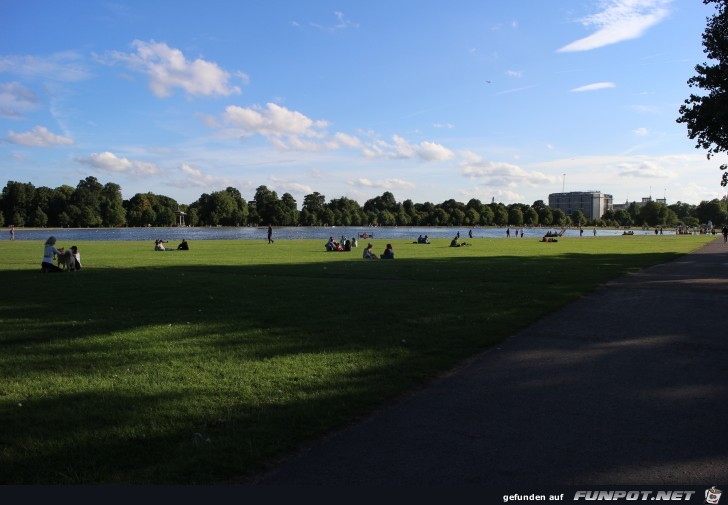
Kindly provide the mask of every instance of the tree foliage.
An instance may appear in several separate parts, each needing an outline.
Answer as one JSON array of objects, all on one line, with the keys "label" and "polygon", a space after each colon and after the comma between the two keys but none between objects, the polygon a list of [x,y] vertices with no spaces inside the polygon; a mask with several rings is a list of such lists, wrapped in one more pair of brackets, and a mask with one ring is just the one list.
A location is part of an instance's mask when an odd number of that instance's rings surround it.
[{"label": "tree foliage", "polygon": [[176,226],[178,211],[184,211],[186,224],[194,226],[450,226],[458,227],[497,226],[563,226],[580,223],[590,226],[670,225],[712,222],[716,227],[728,222],[726,200],[703,202],[697,206],[679,202],[669,207],[652,201],[644,205],[633,202],[626,210],[608,211],[598,218],[585,219],[583,212],[577,210],[570,216],[557,209],[553,210],[540,199],[531,205],[520,203],[506,205],[494,202],[484,204],[476,198],[463,203],[451,198],[438,204],[430,202],[416,203],[409,199],[399,203],[390,191],[366,201],[363,206],[348,197],[333,198],[327,202],[325,195],[315,192],[304,196],[300,212],[294,196],[287,192],[280,197],[264,185],[257,188],[252,200],[247,201],[237,188],[232,187],[202,195],[193,203],[184,205],[167,196],[150,193],[137,193],[128,200],[123,200],[120,185],[113,183],[102,184],[92,176],[79,181],[76,188],[66,185],[54,189],[10,180],[0,193],[0,225],[44,227],[61,227]]},{"label": "tree foliage", "polygon": [[[712,62],[695,65],[696,74],[687,81],[690,88],[699,88],[705,91],[705,95],[692,94],[679,109],[680,115],[676,122],[687,124],[689,139],[697,140],[696,147],[706,149],[708,160],[716,154],[728,151],[728,17],[727,0],[704,0],[705,4],[716,4],[716,13],[709,18],[703,36],[704,52]],[[721,186],[728,186],[728,172],[723,172]],[[725,171],[728,165],[723,163],[720,168]]]}]

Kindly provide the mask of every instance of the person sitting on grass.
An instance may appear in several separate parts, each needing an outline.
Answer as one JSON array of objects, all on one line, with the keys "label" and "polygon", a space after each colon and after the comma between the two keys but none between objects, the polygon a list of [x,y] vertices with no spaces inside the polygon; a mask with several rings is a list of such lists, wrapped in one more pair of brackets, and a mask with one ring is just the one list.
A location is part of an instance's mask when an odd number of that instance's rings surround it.
[{"label": "person sitting on grass", "polygon": [[377,259],[376,253],[375,255],[372,250],[373,244],[369,243],[363,253],[363,258],[366,259]]},{"label": "person sitting on grass", "polygon": [[83,267],[81,265],[80,254],[78,251],[77,245],[76,247],[75,245],[71,247],[71,251],[74,263],[75,263],[75,270],[79,270]]},{"label": "person sitting on grass", "polygon": [[178,245],[177,250],[189,250],[189,246],[186,240],[187,239],[183,239],[181,243]]},{"label": "person sitting on grass", "polygon": [[41,272],[62,272],[63,270],[57,266],[53,264],[53,260],[55,256],[63,254],[55,247],[56,239],[53,235],[46,240],[44,247],[44,254],[41,265]]},{"label": "person sitting on grass", "polygon": [[384,252],[380,257],[382,258],[380,259],[394,259],[394,254],[393,249],[391,244],[387,244],[386,248]]},{"label": "person sitting on grass", "polygon": [[168,241],[166,242],[160,239],[159,239],[155,241],[155,251],[165,251],[166,249],[164,245],[164,243],[167,243]]}]

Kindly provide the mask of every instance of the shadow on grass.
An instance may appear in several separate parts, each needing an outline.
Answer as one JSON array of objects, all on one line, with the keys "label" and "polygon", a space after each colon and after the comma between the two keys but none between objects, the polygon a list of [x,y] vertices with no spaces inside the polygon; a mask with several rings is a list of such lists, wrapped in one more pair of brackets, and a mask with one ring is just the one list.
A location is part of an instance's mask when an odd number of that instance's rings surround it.
[{"label": "shadow on grass", "polygon": [[585,294],[601,283],[637,267],[675,258],[674,254],[635,255],[566,255],[542,258],[507,257],[345,262],[282,265],[185,267],[82,271],[74,274],[48,275],[28,271],[2,273],[7,285],[16,287],[0,294],[0,322],[3,326],[0,383],[0,423],[7,427],[0,436],[3,483],[149,482],[218,482],[258,472],[277,457],[368,412]]}]

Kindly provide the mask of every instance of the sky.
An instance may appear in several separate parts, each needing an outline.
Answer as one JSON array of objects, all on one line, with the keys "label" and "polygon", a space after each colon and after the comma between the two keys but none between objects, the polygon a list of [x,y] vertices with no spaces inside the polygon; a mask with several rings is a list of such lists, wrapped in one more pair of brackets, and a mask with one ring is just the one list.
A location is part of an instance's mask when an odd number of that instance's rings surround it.
[{"label": "sky", "polygon": [[370,0],[366,2],[315,0],[98,1],[0,0],[0,185],[12,180],[50,187],[75,186],[88,176],[120,185],[124,199],[150,191],[189,205],[202,195],[234,186],[249,200],[262,184],[280,195],[290,192],[301,206],[304,195],[319,191],[328,200],[345,196],[361,203],[389,191],[400,201],[441,203],[446,200],[532,204],[560,191],[599,191],[613,195],[615,204],[650,197],[694,204],[723,196],[719,156],[709,160],[687,135],[686,125],[677,123],[679,105],[695,90],[686,85],[697,64],[706,62],[701,37],[713,8],[698,0],[511,0],[504,2],[473,0]]}]

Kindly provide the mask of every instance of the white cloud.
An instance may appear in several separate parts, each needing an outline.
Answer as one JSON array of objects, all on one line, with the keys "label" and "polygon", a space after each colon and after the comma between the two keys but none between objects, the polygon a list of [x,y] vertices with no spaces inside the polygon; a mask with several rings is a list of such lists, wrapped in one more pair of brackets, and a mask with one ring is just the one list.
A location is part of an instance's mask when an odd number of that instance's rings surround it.
[{"label": "white cloud", "polygon": [[349,148],[362,148],[362,141],[358,137],[347,134],[341,132],[337,132],[332,139],[327,142],[327,147],[330,149],[337,149],[342,147]]},{"label": "white cloud", "polygon": [[63,52],[44,57],[28,55],[22,56],[8,56],[0,57],[0,72],[12,73],[29,79],[38,78],[67,82],[77,82],[87,78],[91,75],[83,64],[79,55],[73,52]]},{"label": "white cloud", "polygon": [[507,189],[495,189],[491,187],[484,188],[478,186],[459,191],[465,201],[474,198],[481,199],[484,203],[490,203],[491,199],[497,202],[506,203],[524,202],[524,195]]},{"label": "white cloud", "polygon": [[586,37],[575,41],[560,48],[557,52],[564,52],[587,51],[623,41],[638,38],[643,35],[646,30],[663,20],[670,12],[667,7],[673,0],[607,0],[601,3],[602,7],[601,11],[580,20],[585,27],[595,27],[597,31]]},{"label": "white cloud", "polygon": [[439,161],[447,161],[455,156],[451,150],[437,143],[429,141],[425,141],[418,144],[412,144],[402,137],[398,135],[392,135],[393,144],[381,140],[377,140],[368,144],[363,151],[365,156],[369,158],[410,159],[417,158],[424,162]]},{"label": "white cloud", "polygon": [[480,180],[485,180],[489,186],[499,186],[508,187],[527,186],[534,187],[553,183],[556,178],[537,171],[527,171],[517,165],[505,162],[501,162],[487,161],[479,155],[470,151],[461,152],[462,159],[460,165],[463,175],[468,178]]},{"label": "white cloud", "polygon": [[[131,69],[145,73],[150,79],[149,87],[157,97],[168,97],[174,88],[181,88],[190,96],[213,96],[218,95],[227,96],[241,93],[241,88],[230,84],[231,75],[216,64],[199,58],[189,62],[179,49],[171,48],[166,44],[153,41],[147,42],[136,40],[131,44],[136,48],[136,53],[111,52],[104,58],[99,59],[104,62],[113,63],[120,62],[127,65]],[[247,75],[237,72],[237,76],[247,83]]]},{"label": "white cloud", "polygon": [[410,189],[416,188],[414,184],[402,179],[390,179],[373,181],[366,178],[358,178],[360,179],[348,180],[349,185],[361,188],[376,188],[390,190],[401,188]]},{"label": "white cloud", "polygon": [[634,161],[627,161],[616,164],[616,168],[620,177],[660,179],[672,179],[677,177],[677,172],[666,163],[655,159],[651,160],[647,159],[637,159]]},{"label": "white cloud", "polygon": [[250,108],[244,108],[237,106],[228,106],[224,114],[225,123],[239,129],[246,135],[259,134],[270,138],[275,137],[321,137],[321,130],[328,125],[325,121],[315,121],[299,112],[290,110],[274,103],[268,103],[265,108],[258,106]]},{"label": "white cloud", "polygon": [[86,157],[78,157],[74,159],[80,163],[91,167],[102,172],[129,174],[129,175],[140,176],[153,175],[161,172],[153,163],[138,161],[133,161],[126,158],[120,158],[110,152],[106,151],[101,153],[94,153]]},{"label": "white cloud", "polygon": [[193,187],[202,188],[209,191],[219,191],[227,187],[231,186],[239,188],[248,188],[252,187],[252,183],[248,183],[230,178],[212,175],[186,163],[179,163],[178,168],[183,176],[182,180],[176,177],[168,179],[166,182],[171,186],[183,188]]},{"label": "white cloud", "polygon": [[20,133],[16,133],[13,131],[9,131],[8,136],[8,142],[15,144],[34,147],[48,147],[60,145],[69,145],[74,143],[73,139],[51,133],[46,127],[40,126],[35,126],[31,131]]},{"label": "white cloud", "polygon": [[[349,28],[358,28],[359,24],[347,19],[344,13],[340,11],[335,11],[334,14],[337,19],[337,23],[332,26],[326,26],[316,23],[310,23],[311,26],[321,30],[332,31],[343,30]],[[299,26],[297,22],[294,26]]]},{"label": "white cloud", "polygon": [[506,70],[505,75],[509,77],[518,78],[524,77],[523,76],[523,72],[519,71],[512,70],[508,69],[510,70]]},{"label": "white cloud", "polygon": [[440,128],[453,129],[455,126],[453,124],[449,123],[435,123],[431,125],[435,128]]},{"label": "white cloud", "polygon": [[575,88],[570,90],[572,92],[582,92],[599,90],[606,89],[614,88],[617,86],[612,82],[599,82]]},{"label": "white cloud", "polygon": [[300,194],[309,194],[314,192],[313,188],[307,185],[291,181],[286,180],[272,175],[269,179],[273,188],[279,192],[284,192]]},{"label": "white cloud", "polygon": [[643,127],[642,127],[632,131],[637,136],[642,136],[640,137],[648,136],[650,133],[648,129]]},{"label": "white cloud", "polygon": [[37,96],[33,90],[24,86],[17,82],[0,83],[0,117],[4,117],[10,119],[16,119],[21,118],[24,112],[30,110],[35,109],[39,105]]}]

